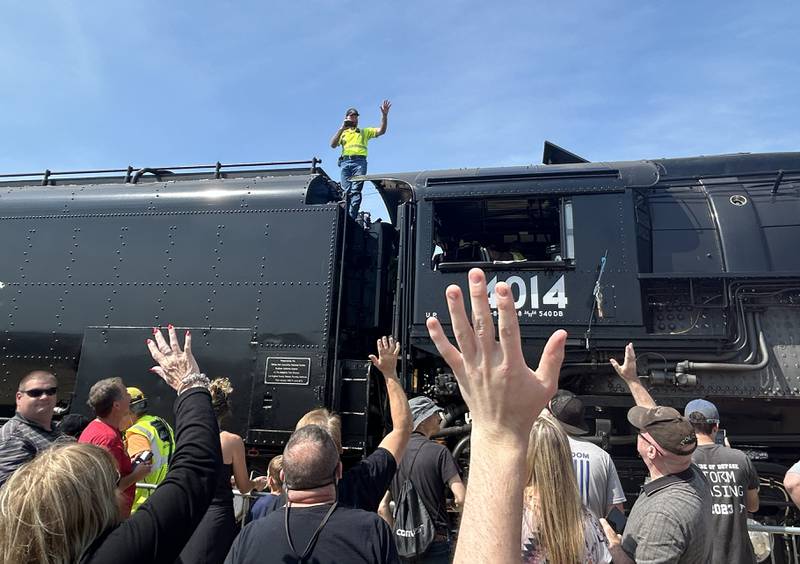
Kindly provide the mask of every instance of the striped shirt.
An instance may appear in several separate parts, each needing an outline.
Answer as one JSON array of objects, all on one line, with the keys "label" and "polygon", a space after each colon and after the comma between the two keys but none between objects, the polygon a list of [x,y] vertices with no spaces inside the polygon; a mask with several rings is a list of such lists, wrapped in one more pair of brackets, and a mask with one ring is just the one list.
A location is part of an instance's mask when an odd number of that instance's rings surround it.
[{"label": "striped shirt", "polygon": [[0,488],[14,471],[25,463],[31,460],[40,452],[51,445],[55,441],[64,435],[55,427],[48,431],[36,423],[16,413],[14,417],[7,421],[0,429]]},{"label": "striped shirt", "polygon": [[609,454],[597,445],[568,436],[572,456],[573,466],[581,499],[585,506],[599,518],[604,517],[611,506],[625,502],[626,498],[615,466]]}]

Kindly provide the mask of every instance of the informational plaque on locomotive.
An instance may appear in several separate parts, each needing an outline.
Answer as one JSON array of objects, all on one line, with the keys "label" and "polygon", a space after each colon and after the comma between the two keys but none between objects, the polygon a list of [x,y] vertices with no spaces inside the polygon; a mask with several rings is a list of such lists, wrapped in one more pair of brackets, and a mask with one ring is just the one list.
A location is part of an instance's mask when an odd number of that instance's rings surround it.
[{"label": "informational plaque on locomotive", "polygon": [[310,368],[311,362],[310,358],[284,357],[268,357],[266,362],[265,379],[265,383],[270,384],[299,385],[305,385],[309,384]]}]

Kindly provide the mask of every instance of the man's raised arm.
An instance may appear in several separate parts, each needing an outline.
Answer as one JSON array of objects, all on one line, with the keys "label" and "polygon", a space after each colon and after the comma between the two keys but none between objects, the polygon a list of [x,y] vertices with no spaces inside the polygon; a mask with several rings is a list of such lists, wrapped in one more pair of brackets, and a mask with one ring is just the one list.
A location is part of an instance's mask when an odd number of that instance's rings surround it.
[{"label": "man's raised arm", "polygon": [[381,371],[385,379],[393,430],[385,436],[379,446],[392,454],[398,466],[401,460],[410,437],[412,429],[412,417],[407,397],[398,378],[396,370],[398,356],[400,349],[400,345],[392,336],[378,339],[377,344],[378,356],[370,355],[370,359],[375,367]]},{"label": "man's raised arm", "polygon": [[641,382],[638,376],[636,364],[636,358],[633,344],[629,343],[626,347],[625,352],[624,362],[621,367],[615,359],[610,359],[610,363],[616,372],[627,385],[637,405],[643,407],[657,407],[655,401]]},{"label": "man's raised arm", "polygon": [[446,290],[446,299],[458,348],[451,344],[437,318],[428,318],[427,325],[432,341],[457,378],[461,393],[471,413],[473,424],[471,439],[470,472],[454,564],[474,563],[503,564],[520,561],[523,495],[528,439],[533,422],[555,393],[567,335],[563,330],[556,331],[548,340],[536,372],[527,366],[522,352],[520,334],[513,296],[508,285],[502,282],[496,285],[499,343],[495,338],[494,323],[489,305],[485,274],[479,269],[469,271],[469,289],[474,323],[470,326],[460,287],[451,284]]},{"label": "man's raised arm", "polygon": [[391,104],[389,100],[384,100],[380,108],[381,114],[381,123],[379,128],[375,136],[378,137],[386,133],[388,122],[388,115]]}]

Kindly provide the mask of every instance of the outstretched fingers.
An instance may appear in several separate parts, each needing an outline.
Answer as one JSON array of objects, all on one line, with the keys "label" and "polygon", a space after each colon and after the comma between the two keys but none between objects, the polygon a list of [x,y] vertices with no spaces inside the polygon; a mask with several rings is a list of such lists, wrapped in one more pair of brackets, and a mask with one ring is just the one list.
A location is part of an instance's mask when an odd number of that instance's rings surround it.
[{"label": "outstretched fingers", "polygon": [[539,378],[548,388],[552,395],[556,390],[558,382],[560,370],[562,365],[565,353],[565,346],[567,335],[566,331],[559,329],[552,334],[548,340],[542,353],[536,373]]},{"label": "outstretched fingers", "polygon": [[189,356],[192,356],[191,344],[192,342],[191,334],[189,330],[187,330],[185,334],[184,353]]},{"label": "outstretched fingers", "polygon": [[489,304],[488,293],[485,276],[482,270],[478,269],[471,269],[468,276],[470,298],[473,320],[473,329],[476,340],[480,347],[485,351],[484,355],[493,348],[496,342],[495,335],[494,322]]},{"label": "outstretched fingers", "polygon": [[160,364],[164,361],[165,356],[159,349],[156,343],[151,339],[147,339],[146,344],[151,355],[154,360]]},{"label": "outstretched fingers", "polygon": [[625,364],[631,363],[631,365],[636,364],[636,357],[633,344],[628,342],[625,349]]},{"label": "outstretched fingers", "polygon": [[466,313],[462,291],[457,285],[451,285],[445,291],[453,332],[460,351],[466,361],[469,362],[474,359],[477,353],[477,343],[475,334]]},{"label": "outstretched fingers", "polygon": [[168,328],[169,346],[172,351],[180,352],[180,345],[175,328],[172,324],[168,324]]},{"label": "outstretched fingers", "polygon": [[507,284],[500,282],[495,286],[495,296],[498,312],[498,325],[500,346],[506,361],[508,364],[525,363],[524,357],[522,353],[521,341],[518,318],[511,290]]},{"label": "outstretched fingers", "polygon": [[464,375],[464,359],[458,349],[450,342],[437,318],[432,317],[427,320],[426,324],[430,337],[441,356],[454,372],[457,377]]},{"label": "outstretched fingers", "polygon": [[167,343],[161,331],[161,327],[153,328],[154,339],[157,345],[159,351],[166,355],[170,353],[172,350],[171,346]]}]

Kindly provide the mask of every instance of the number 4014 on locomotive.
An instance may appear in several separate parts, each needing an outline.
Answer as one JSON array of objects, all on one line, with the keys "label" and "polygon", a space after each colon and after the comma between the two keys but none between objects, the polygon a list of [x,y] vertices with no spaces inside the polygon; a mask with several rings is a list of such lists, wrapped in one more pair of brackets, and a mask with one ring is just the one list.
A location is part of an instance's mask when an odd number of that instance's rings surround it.
[{"label": "number 4014 on locomotive", "polygon": [[[356,457],[375,447],[388,418],[385,388],[366,360],[379,336],[393,333],[402,343],[400,374],[409,393],[430,395],[447,409],[442,435],[461,456],[468,446],[469,419],[454,377],[429,340],[424,321],[434,315],[450,330],[443,294],[449,284],[465,285],[468,268],[479,267],[486,271],[490,294],[499,280],[512,287],[526,356],[534,364],[546,338],[558,327],[570,332],[560,385],[583,397],[592,439],[611,451],[624,479],[640,484],[644,468],[635,457],[635,436],[624,416],[632,401],[607,359],[621,356],[626,342],[635,342],[640,376],[660,403],[680,408],[697,396],[717,402],[730,442],[750,453],[765,478],[778,478],[797,456],[800,434],[800,202],[800,153],[747,154],[593,163],[546,142],[543,165],[368,175],[391,216],[379,222],[352,221],[345,212],[338,185],[318,166],[320,161],[136,168],[0,176],[0,410],[12,415],[17,381],[28,370],[42,368],[56,372],[63,409],[84,412],[88,389],[99,379],[116,375],[146,391],[153,409],[169,416],[172,398],[164,384],[151,376],[143,341],[151,327],[171,323],[193,330],[196,355],[208,375],[230,377],[236,390],[229,427],[243,435],[253,457],[279,453],[299,417],[314,406],[325,405],[342,413],[345,454]],[[762,491],[765,510],[784,516],[788,511],[784,492],[774,483]]]}]

